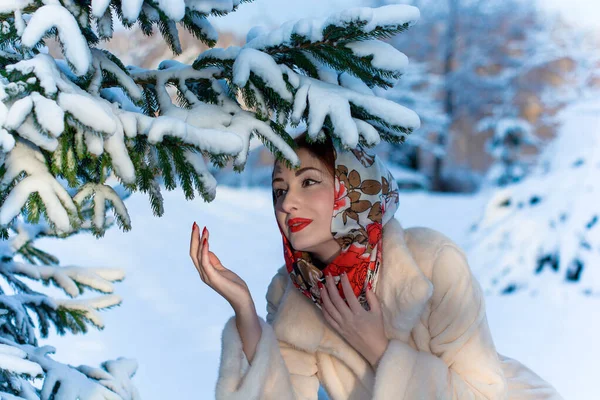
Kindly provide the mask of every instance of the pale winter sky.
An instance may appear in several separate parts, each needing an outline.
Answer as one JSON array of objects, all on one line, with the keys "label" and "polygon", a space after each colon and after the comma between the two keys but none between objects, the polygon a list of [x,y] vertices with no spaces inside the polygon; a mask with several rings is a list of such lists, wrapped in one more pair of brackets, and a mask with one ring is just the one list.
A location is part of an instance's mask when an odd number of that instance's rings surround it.
[{"label": "pale winter sky", "polygon": [[598,22],[600,18],[600,1],[596,0],[571,0],[567,1],[563,0],[537,0],[548,10],[562,12],[567,21],[571,22],[575,25],[579,24],[583,27],[600,32],[600,25]]}]

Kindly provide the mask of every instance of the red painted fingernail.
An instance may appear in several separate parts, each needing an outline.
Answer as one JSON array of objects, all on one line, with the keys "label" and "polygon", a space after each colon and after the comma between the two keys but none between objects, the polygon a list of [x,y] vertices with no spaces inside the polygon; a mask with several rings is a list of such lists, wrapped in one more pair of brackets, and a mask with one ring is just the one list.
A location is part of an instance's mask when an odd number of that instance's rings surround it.
[{"label": "red painted fingernail", "polygon": [[206,245],[207,240],[205,237],[203,240],[203,246]]},{"label": "red painted fingernail", "polygon": [[197,225],[195,221],[193,223],[192,230],[194,230],[195,229]]},{"label": "red painted fingernail", "polygon": [[367,286],[368,290],[371,291],[372,289],[372,285],[370,281]]},{"label": "red painted fingernail", "polygon": [[319,289],[322,289],[323,287],[323,285],[319,280],[318,285]]},{"label": "red painted fingernail", "polygon": [[206,232],[206,226],[204,226],[202,234],[203,236]]}]

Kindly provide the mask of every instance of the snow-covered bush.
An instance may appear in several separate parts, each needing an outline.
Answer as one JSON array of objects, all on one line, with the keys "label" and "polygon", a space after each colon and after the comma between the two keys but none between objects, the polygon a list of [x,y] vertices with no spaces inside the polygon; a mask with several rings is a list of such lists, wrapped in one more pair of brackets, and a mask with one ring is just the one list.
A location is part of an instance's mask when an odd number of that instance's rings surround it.
[{"label": "snow-covered bush", "polygon": [[526,120],[519,118],[502,118],[498,120],[494,118],[485,118],[479,122],[478,131],[480,132],[489,129],[493,129],[493,134],[486,144],[486,149],[495,161],[488,170],[486,180],[493,185],[502,186],[512,183],[516,183],[524,177],[529,167],[533,161],[533,157],[524,154],[524,148],[527,146],[533,146],[537,147],[541,145],[541,141],[533,134],[531,124]]},{"label": "snow-covered bush", "polygon": [[591,295],[600,294],[600,170],[600,103],[587,101],[569,107],[559,114],[560,128],[558,137],[545,147],[536,165],[525,179],[492,191],[482,218],[474,227],[470,238],[469,253],[471,265],[487,293],[507,294],[522,290],[530,293],[549,292],[553,294],[575,292]]}]

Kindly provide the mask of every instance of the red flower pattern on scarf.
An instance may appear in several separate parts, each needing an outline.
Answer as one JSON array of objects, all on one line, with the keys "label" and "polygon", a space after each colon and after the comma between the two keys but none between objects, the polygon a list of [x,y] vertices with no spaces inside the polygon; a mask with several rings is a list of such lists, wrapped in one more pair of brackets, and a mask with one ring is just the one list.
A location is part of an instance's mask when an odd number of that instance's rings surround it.
[{"label": "red flower pattern on scarf", "polygon": [[351,203],[351,199],[349,198],[347,190],[345,186],[344,182],[340,181],[336,175],[335,180],[335,187],[334,206],[333,210],[334,212],[334,216],[350,207]]},{"label": "red flower pattern on scarf", "polygon": [[379,242],[378,241],[382,234],[382,228],[381,224],[377,223],[372,223],[367,226],[368,241],[374,248],[374,245]]}]

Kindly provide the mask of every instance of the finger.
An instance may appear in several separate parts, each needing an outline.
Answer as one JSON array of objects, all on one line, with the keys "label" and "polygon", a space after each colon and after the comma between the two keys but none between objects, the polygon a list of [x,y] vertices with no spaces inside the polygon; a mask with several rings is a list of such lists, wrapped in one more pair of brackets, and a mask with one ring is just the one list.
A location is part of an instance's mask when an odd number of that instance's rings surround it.
[{"label": "finger", "polygon": [[209,251],[209,244],[207,238],[203,239],[202,252],[201,265],[208,279],[211,280],[214,276],[216,271],[215,270],[213,266],[210,262]]},{"label": "finger", "polygon": [[197,264],[198,256],[198,248],[199,244],[198,239],[197,226],[194,222],[194,224],[192,228],[190,240],[190,257],[194,262],[195,266]]},{"label": "finger", "polygon": [[220,260],[216,255],[216,254],[211,251],[209,251],[209,260],[215,269],[221,270],[225,270],[226,269],[222,264]]},{"label": "finger", "polygon": [[323,286],[321,289],[322,308],[326,310],[327,310],[328,313],[330,317],[337,321],[342,321],[342,317],[333,304],[328,293],[328,291],[327,287]]},{"label": "finger", "polygon": [[206,277],[200,265],[198,254],[199,242],[199,237],[198,226],[194,224],[191,235],[190,244],[190,256],[193,262],[195,267],[200,275],[203,282],[206,282]]},{"label": "finger", "polygon": [[199,227],[197,228],[198,234],[198,239],[197,256],[196,256],[200,266],[202,262],[202,256],[203,240],[205,236],[205,233],[206,229],[203,230],[202,235],[199,231]]},{"label": "finger", "polygon": [[341,281],[343,292],[344,290],[344,295],[348,304],[350,308],[354,313],[358,313],[364,310],[357,298],[351,285],[348,277],[346,273],[343,273],[341,277]]},{"label": "finger", "polygon": [[341,333],[341,329],[339,325],[331,315],[327,309],[323,308],[323,314],[324,318],[334,329],[340,333]]},{"label": "finger", "polygon": [[204,239],[206,238],[207,234],[206,228],[203,229],[202,234],[200,234],[199,227],[196,227],[197,234],[198,238],[198,248],[197,255],[198,265],[199,271],[205,283],[209,284],[210,276],[203,262],[204,257],[203,255],[205,246],[204,243]]},{"label": "finger", "polygon": [[379,300],[371,288],[368,288],[366,292],[366,298],[371,312],[380,313],[381,311],[381,306]]},{"label": "finger", "polygon": [[334,278],[330,275],[326,275],[326,281],[327,291],[330,299],[333,304],[339,313],[345,318],[350,317],[351,311],[348,306],[339,294],[339,290],[334,282]]},{"label": "finger", "polygon": [[193,260],[197,251],[197,242],[195,234],[196,232],[196,224],[195,221],[192,227],[190,238],[190,256]]}]

